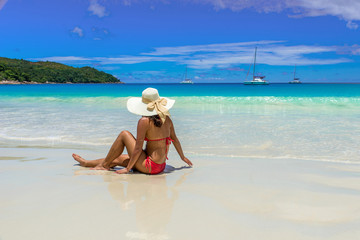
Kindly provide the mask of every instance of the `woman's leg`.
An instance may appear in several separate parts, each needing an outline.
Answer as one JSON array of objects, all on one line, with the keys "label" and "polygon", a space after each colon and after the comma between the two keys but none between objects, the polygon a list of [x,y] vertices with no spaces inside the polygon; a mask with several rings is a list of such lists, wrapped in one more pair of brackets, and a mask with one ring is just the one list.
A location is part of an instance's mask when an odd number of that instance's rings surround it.
[{"label": "woman's leg", "polygon": [[128,131],[122,131],[111,147],[106,157],[103,162],[95,167],[94,169],[99,170],[109,170],[110,167],[113,161],[121,155],[125,147],[126,147],[129,156],[131,157],[132,154],[135,147],[136,140],[132,134]]},{"label": "woman's leg", "polygon": [[[107,170],[112,167],[119,165],[120,166],[126,167],[129,161],[135,147],[136,140],[134,136],[128,131],[122,131],[117,138],[111,147],[106,157],[106,158],[88,161],[75,154],[73,154],[74,159],[79,162],[81,166],[92,167],[98,170]],[[145,161],[147,157],[144,150],[135,164],[134,168],[141,172],[145,173],[149,173],[149,171],[146,167]],[[129,155],[122,155],[125,146]]]},{"label": "woman's leg", "polygon": [[112,162],[110,166],[112,168],[116,166],[128,167],[127,166],[130,160],[130,156],[127,154],[123,154],[121,155]]},{"label": "woman's leg", "polygon": [[[95,167],[102,163],[105,159],[105,158],[98,159],[94,160],[86,160],[80,156],[76,154],[74,154],[72,155],[75,160],[78,161],[81,166],[86,167]],[[125,154],[122,154],[112,162],[110,167],[112,168],[116,166],[121,166],[126,167],[129,162],[130,158],[129,155]]]},{"label": "woman's leg", "polygon": [[112,162],[121,155],[124,150],[125,146],[126,148],[130,157],[132,152],[135,146],[136,140],[132,134],[128,131],[122,131],[118,136],[117,138],[111,147],[106,157],[100,166],[106,169],[109,169]]},{"label": "woman's leg", "polygon": [[86,160],[80,156],[76,154],[72,154],[72,157],[78,162],[79,162],[80,165],[84,167],[94,167],[96,166],[104,160],[104,158],[100,159],[92,160]]},{"label": "woman's leg", "polygon": [[99,159],[88,161],[80,157],[79,155],[73,154],[73,158],[80,163],[81,166],[91,167],[95,167],[97,169],[109,169],[111,164],[116,158],[120,157],[124,149],[124,147],[126,147],[129,155],[132,153],[135,146],[136,141],[133,135],[128,131],[122,131],[112,145],[106,157],[106,158]]}]

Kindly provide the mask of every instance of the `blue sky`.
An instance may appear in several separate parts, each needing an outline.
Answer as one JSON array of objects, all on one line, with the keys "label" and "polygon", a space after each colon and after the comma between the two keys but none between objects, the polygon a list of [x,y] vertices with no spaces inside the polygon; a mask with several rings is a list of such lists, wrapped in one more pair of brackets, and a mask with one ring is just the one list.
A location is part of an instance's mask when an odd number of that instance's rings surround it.
[{"label": "blue sky", "polygon": [[243,82],[253,59],[255,45],[258,49],[256,73],[266,75],[266,79],[271,82],[288,82],[293,77],[294,65],[297,64],[297,76],[304,82],[360,82],[360,0],[256,0],[250,1],[242,0],[98,0],[0,0],[0,57],[19,58],[35,61],[54,61],[78,67],[87,65],[112,74],[128,83],[158,82],[181,82],[187,65],[189,77],[195,82]]}]

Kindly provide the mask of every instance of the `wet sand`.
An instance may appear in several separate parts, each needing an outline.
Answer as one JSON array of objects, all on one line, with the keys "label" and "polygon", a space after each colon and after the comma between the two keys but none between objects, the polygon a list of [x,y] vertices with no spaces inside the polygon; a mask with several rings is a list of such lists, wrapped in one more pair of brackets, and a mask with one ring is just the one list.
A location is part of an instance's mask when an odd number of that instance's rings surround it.
[{"label": "wet sand", "polygon": [[0,240],[23,239],[166,239],[277,239],[328,239],[358,239],[360,235],[360,164],[308,161],[283,158],[253,158],[225,157],[198,155],[187,155],[194,164],[194,168],[184,168],[185,164],[178,160],[175,151],[170,152],[166,173],[153,176],[136,173],[125,175],[118,175],[113,172],[95,171],[80,167],[70,156],[74,152],[88,158],[104,157],[100,151],[61,149],[11,148],[0,148],[0,155],[0,236]]}]

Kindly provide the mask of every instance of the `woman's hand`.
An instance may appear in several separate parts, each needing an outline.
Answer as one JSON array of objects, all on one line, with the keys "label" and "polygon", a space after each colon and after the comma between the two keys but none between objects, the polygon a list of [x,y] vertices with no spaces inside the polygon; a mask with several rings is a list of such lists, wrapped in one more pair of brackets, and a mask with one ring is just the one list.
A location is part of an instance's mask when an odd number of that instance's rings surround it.
[{"label": "woman's hand", "polygon": [[120,174],[125,174],[131,172],[126,168],[125,168],[115,171],[115,173]]},{"label": "woman's hand", "polygon": [[187,158],[185,156],[182,160],[190,166],[190,167],[193,166],[192,162]]}]

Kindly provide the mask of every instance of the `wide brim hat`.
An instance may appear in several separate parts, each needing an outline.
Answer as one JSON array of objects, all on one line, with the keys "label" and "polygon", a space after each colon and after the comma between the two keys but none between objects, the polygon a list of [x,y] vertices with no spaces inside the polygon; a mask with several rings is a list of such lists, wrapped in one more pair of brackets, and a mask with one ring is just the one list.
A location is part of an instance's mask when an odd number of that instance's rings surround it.
[{"label": "wide brim hat", "polygon": [[158,115],[159,113],[155,107],[151,109],[150,107],[149,109],[149,104],[156,102],[160,102],[162,103],[162,107],[166,108],[167,111],[171,109],[173,106],[175,102],[175,100],[165,97],[160,97],[157,89],[153,88],[146,88],[142,93],[142,97],[131,97],[127,102],[127,107],[128,111],[134,114],[144,116],[151,116]]}]

